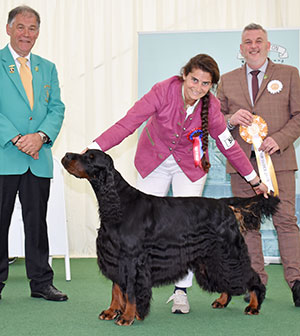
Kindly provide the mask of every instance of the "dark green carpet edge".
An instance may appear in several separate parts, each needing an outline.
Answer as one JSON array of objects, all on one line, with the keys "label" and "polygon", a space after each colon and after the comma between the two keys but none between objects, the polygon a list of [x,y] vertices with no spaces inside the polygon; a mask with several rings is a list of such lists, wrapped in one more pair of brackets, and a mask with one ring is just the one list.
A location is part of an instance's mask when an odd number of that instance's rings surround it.
[{"label": "dark green carpet edge", "polygon": [[92,258],[71,259],[71,268],[72,280],[67,282],[65,278],[64,259],[53,259],[53,267],[55,274],[54,285],[68,295],[70,299],[66,302],[51,302],[30,297],[29,283],[26,279],[24,263],[24,259],[19,259],[10,266],[10,273],[0,301],[0,334],[7,336],[23,335],[38,336],[58,335],[69,336],[86,335],[90,336],[99,335],[132,335],[146,336],[176,335],[180,336],[197,335],[213,336],[226,335],[236,336],[259,335],[273,335],[300,336],[300,309],[293,305],[291,292],[283,278],[282,265],[270,265],[266,267],[269,277],[269,283],[267,287],[267,297],[262,306],[260,316],[248,316],[243,313],[246,304],[241,297],[234,297],[226,309],[217,310],[211,309],[211,304],[218,295],[204,292],[195,284],[188,292],[191,309],[190,313],[185,315],[171,314],[171,302],[166,306],[166,302],[173,290],[173,286],[167,286],[153,289],[153,296],[150,315],[143,321],[137,321],[130,327],[124,327],[116,326],[113,321],[102,321],[98,319],[98,314],[109,306],[111,298],[111,282],[103,277],[98,270],[96,259]]}]

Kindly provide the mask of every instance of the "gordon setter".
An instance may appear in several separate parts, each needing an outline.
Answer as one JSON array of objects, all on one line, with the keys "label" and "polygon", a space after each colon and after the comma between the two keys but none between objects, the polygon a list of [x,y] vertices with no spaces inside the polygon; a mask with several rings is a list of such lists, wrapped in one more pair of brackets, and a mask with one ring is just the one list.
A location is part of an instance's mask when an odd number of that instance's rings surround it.
[{"label": "gordon setter", "polygon": [[91,183],[99,203],[100,226],[96,243],[97,247],[98,265],[103,274],[113,282],[111,307],[99,314],[101,320],[116,320],[117,325],[131,325],[135,318],[143,320],[149,312],[153,287],[174,283],[185,276],[190,268],[193,272],[200,287],[207,291],[222,293],[220,297],[212,303],[212,308],[224,308],[231,301],[231,296],[244,294],[248,290],[250,294],[250,303],[245,309],[245,314],[257,315],[265,296],[265,288],[258,275],[251,267],[247,248],[240,230],[259,229],[261,218],[275,213],[279,199],[272,196],[266,198],[262,195],[246,198],[226,198],[218,199],[199,197],[158,197],[146,194],[129,185],[115,168],[109,155],[99,150],[89,150],[83,154],[67,153],[61,161],[68,172],[79,178],[85,178]]}]

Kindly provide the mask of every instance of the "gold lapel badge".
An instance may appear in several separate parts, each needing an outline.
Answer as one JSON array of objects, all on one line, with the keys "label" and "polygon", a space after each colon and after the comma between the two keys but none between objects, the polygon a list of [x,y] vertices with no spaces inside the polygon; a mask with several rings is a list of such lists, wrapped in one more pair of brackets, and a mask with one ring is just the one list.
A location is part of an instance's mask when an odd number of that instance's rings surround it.
[{"label": "gold lapel badge", "polygon": [[9,65],[9,71],[10,73],[14,73],[15,71],[15,65]]},{"label": "gold lapel badge", "polygon": [[45,100],[48,104],[49,98],[49,93],[50,85],[44,85],[44,89],[46,90],[46,96]]},{"label": "gold lapel badge", "polygon": [[34,66],[36,67],[34,68],[37,73],[39,71],[39,67],[38,66]]}]

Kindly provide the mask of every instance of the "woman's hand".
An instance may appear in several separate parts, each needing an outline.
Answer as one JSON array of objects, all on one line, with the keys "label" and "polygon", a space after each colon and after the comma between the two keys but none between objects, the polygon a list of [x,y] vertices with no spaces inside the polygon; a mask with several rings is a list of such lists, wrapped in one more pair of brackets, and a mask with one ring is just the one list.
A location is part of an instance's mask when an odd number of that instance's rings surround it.
[{"label": "woman's hand", "polygon": [[260,177],[256,177],[254,180],[250,181],[250,184],[257,195],[260,194],[264,194],[264,197],[267,198],[268,198],[268,187],[258,178]]}]

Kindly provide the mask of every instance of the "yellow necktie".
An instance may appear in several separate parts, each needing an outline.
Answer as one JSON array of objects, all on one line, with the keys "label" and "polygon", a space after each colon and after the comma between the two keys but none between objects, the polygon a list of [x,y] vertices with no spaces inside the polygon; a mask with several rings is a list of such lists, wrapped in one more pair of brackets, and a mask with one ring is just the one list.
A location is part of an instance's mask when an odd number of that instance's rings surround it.
[{"label": "yellow necktie", "polygon": [[19,61],[21,65],[20,68],[20,77],[22,82],[29,101],[31,109],[33,108],[33,104],[34,100],[32,84],[32,75],[31,71],[27,65],[26,66],[27,59],[23,57],[18,57],[18,61]]}]

